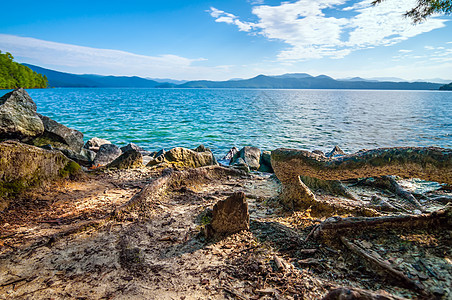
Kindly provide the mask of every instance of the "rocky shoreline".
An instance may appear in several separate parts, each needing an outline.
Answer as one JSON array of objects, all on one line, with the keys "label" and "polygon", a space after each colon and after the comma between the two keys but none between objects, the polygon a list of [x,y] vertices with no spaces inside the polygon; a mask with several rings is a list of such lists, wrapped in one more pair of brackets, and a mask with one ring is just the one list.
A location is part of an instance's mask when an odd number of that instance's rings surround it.
[{"label": "rocky shoreline", "polygon": [[[103,299],[314,299],[447,299],[451,296],[452,274],[452,234],[451,211],[452,150],[437,148],[395,148],[367,150],[347,155],[337,146],[329,153],[284,149],[262,151],[255,147],[233,148],[218,162],[210,150],[202,145],[194,149],[177,147],[169,150],[147,151],[132,143],[122,148],[98,137],[84,143],[83,134],[36,112],[36,105],[24,89],[18,89],[0,98],[0,299],[64,298]],[[418,177],[439,182],[422,181],[410,177]]]}]

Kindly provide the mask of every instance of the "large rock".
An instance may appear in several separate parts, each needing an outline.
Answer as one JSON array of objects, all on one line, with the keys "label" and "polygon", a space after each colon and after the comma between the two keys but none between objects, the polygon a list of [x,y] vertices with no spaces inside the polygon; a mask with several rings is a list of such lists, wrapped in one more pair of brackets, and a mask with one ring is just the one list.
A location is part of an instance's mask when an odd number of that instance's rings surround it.
[{"label": "large rock", "polygon": [[111,142],[107,140],[95,137],[93,137],[87,141],[83,147],[84,148],[95,152],[99,151],[100,147],[105,144],[111,144]]},{"label": "large rock", "polygon": [[274,172],[272,167],[271,164],[271,151],[263,151],[261,157],[260,162],[260,166],[258,170],[259,171],[268,173],[272,173]]},{"label": "large rock", "polygon": [[113,144],[105,144],[101,145],[94,160],[93,165],[98,166],[103,166],[107,165],[112,162],[122,154],[122,153],[119,147]]},{"label": "large rock", "polygon": [[60,151],[52,150],[47,150],[33,146],[14,141],[6,141],[0,143],[0,209],[5,207],[6,199],[16,194],[29,187],[38,185],[44,182],[75,173],[80,170],[80,166],[63,155]]},{"label": "large rock", "polygon": [[142,154],[138,151],[132,149],[125,152],[121,154],[121,155],[108,165],[109,168],[124,169],[141,167],[143,164],[143,158]]},{"label": "large rock", "polygon": [[184,168],[195,168],[212,165],[216,165],[216,161],[213,154],[210,150],[206,148],[204,152],[198,152],[193,150],[180,147],[176,147],[166,152],[163,152],[159,155],[149,162],[147,166],[153,166],[165,162],[174,166]]},{"label": "large rock", "polygon": [[244,162],[248,165],[251,170],[258,170],[260,166],[260,161],[261,153],[260,148],[247,146],[242,148],[239,152],[234,155],[231,161],[231,165],[233,165],[239,162],[239,158],[243,159]]},{"label": "large rock", "polygon": [[242,192],[238,192],[233,194],[229,197],[216,203],[213,209],[212,214],[212,220],[210,225],[215,233],[222,234],[232,234],[238,232],[242,230],[249,230],[249,224],[250,218],[248,210],[248,205],[246,201],[246,195]]},{"label": "large rock", "polygon": [[21,88],[6,94],[0,98],[0,139],[16,138],[21,139],[26,139],[40,135],[44,132],[44,127],[43,123],[36,112],[37,108],[36,105],[26,91]]},{"label": "large rock", "polygon": [[69,128],[53,120],[48,117],[38,114],[44,126],[44,133],[40,136],[34,139],[32,143],[36,146],[43,146],[49,144],[56,148],[60,149],[64,149],[71,150],[78,154],[79,154],[83,146],[83,134],[79,131]]},{"label": "large rock", "polygon": [[221,159],[228,162],[230,165],[231,161],[235,154],[239,152],[239,149],[236,147],[234,147],[232,148],[228,151],[228,153]]}]

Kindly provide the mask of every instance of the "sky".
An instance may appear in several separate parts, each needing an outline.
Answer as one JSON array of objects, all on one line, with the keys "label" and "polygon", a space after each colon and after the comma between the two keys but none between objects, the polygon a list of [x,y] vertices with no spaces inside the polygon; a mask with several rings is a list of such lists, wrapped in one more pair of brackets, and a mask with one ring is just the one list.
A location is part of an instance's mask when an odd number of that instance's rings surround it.
[{"label": "sky", "polygon": [[415,6],[416,0],[387,0],[376,6],[370,6],[370,0],[302,0],[280,1],[271,0],[187,1],[122,0],[70,1],[30,1],[16,0],[2,3],[3,14],[0,20],[0,51],[12,53],[16,61],[35,65],[59,71],[81,74],[117,75],[186,80],[226,80],[234,78],[250,78],[260,74],[273,75],[288,73],[308,73],[315,76],[325,74],[336,78],[359,77],[367,78],[384,77],[396,77],[408,80],[441,78],[452,82],[452,16],[435,16],[420,24],[414,26],[411,20],[403,17],[404,12]]}]

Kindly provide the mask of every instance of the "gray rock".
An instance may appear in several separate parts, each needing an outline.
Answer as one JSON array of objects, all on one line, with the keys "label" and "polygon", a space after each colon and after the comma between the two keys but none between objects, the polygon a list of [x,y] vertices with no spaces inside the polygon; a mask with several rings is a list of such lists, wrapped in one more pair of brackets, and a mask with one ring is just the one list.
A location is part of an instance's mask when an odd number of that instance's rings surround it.
[{"label": "gray rock", "polygon": [[234,148],[231,148],[228,152],[222,159],[222,160],[226,160],[230,163],[235,154],[239,152],[239,149],[236,147],[232,147]]},{"label": "gray rock", "polygon": [[123,153],[124,153],[130,150],[135,150],[140,152],[145,151],[144,149],[133,143],[129,143],[129,144],[120,148]]},{"label": "gray rock", "polygon": [[331,152],[328,153],[324,156],[329,157],[333,157],[346,155],[346,154],[340,147],[336,145]]},{"label": "gray rock", "polygon": [[320,150],[316,150],[312,151],[312,153],[317,154],[323,156],[325,156],[324,152]]},{"label": "gray rock", "polygon": [[238,192],[233,194],[229,197],[216,203],[213,209],[212,214],[212,221],[210,225],[215,233],[222,234],[232,234],[238,232],[242,230],[249,230],[249,224],[250,218],[248,210],[248,205],[246,201],[246,195],[242,192]]},{"label": "gray rock", "polygon": [[251,147],[247,146],[242,148],[239,152],[234,155],[231,161],[231,165],[237,164],[240,157],[241,158],[242,158],[244,162],[248,165],[251,170],[258,170],[260,165],[260,161],[261,153],[260,149],[256,147]]},{"label": "gray rock", "polygon": [[111,142],[107,140],[95,137],[94,137],[87,141],[83,147],[83,148],[91,150],[95,152],[99,151],[99,149],[102,145],[107,144],[111,144]]},{"label": "gray rock", "polygon": [[143,164],[143,158],[142,154],[138,151],[133,149],[130,150],[123,153],[117,158],[108,165],[109,168],[124,169],[141,167]]},{"label": "gray rock", "polygon": [[122,154],[121,150],[118,146],[111,144],[104,144],[100,146],[100,147],[93,162],[94,166],[102,166],[107,165],[112,162]]},{"label": "gray rock", "polygon": [[91,160],[87,157],[81,154],[69,149],[68,149],[61,148],[56,150],[60,150],[65,156],[74,161],[80,165],[86,167],[91,167],[93,162],[92,160]]},{"label": "gray rock", "polygon": [[32,144],[36,146],[41,146],[49,144],[56,148],[61,149],[68,149],[73,151],[79,154],[83,146],[83,134],[79,131],[69,128],[43,115],[37,114],[41,119],[45,129],[43,134],[32,141]]},{"label": "gray rock", "polygon": [[172,165],[176,167],[185,168],[196,168],[204,166],[215,165],[216,161],[211,151],[207,147],[205,152],[197,152],[193,150],[180,147],[177,147],[165,152],[162,151],[162,154],[157,153],[157,156],[146,165],[149,166],[153,166],[165,162]]},{"label": "gray rock", "polygon": [[22,139],[26,139],[40,135],[44,132],[44,125],[36,112],[37,108],[36,105],[28,94],[24,89],[20,88],[6,94],[0,98],[0,139],[15,138]]},{"label": "gray rock", "polygon": [[197,148],[193,149],[192,150],[196,152],[201,152],[210,151],[210,149],[205,147],[205,146],[201,144],[201,146],[200,144]]},{"label": "gray rock", "polygon": [[96,156],[96,152],[92,151],[88,149],[82,148],[81,152],[79,153],[83,156],[87,158],[87,160],[88,160],[92,163],[94,160]]},{"label": "gray rock", "polygon": [[273,173],[273,169],[271,165],[271,152],[269,151],[263,151],[261,157],[260,162],[260,166],[258,170],[259,171],[269,173]]}]

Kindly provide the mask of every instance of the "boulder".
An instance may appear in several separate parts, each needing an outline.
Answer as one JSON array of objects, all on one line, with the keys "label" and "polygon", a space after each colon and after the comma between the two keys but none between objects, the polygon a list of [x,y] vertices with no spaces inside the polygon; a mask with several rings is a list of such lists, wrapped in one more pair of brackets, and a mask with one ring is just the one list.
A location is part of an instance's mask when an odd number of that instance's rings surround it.
[{"label": "boulder", "polygon": [[93,137],[87,141],[83,147],[83,148],[88,149],[95,152],[99,151],[100,147],[105,144],[111,144],[111,142],[107,140],[95,137]]},{"label": "boulder", "polygon": [[203,152],[197,152],[193,150],[180,147],[176,147],[166,152],[160,150],[155,158],[148,163],[147,166],[153,166],[165,162],[173,165],[177,167],[188,168],[195,168],[199,167],[212,165],[216,165],[216,161],[212,153],[209,149]]},{"label": "boulder", "polygon": [[238,192],[233,194],[225,200],[218,201],[215,205],[212,212],[212,220],[210,225],[214,233],[221,234],[232,234],[238,232],[242,230],[249,230],[249,226],[250,218],[248,210],[248,205],[246,201],[246,195],[242,192]]},{"label": "boulder", "polygon": [[108,165],[109,168],[124,169],[141,167],[143,164],[143,158],[142,154],[138,151],[133,149],[130,150],[123,153],[117,158]]},{"label": "boulder", "polygon": [[[346,154],[340,147],[336,145],[332,150],[332,151],[326,154],[325,156],[328,157],[333,157],[346,155]],[[315,153],[314,150],[313,153]]]},{"label": "boulder", "polygon": [[47,150],[33,146],[14,141],[6,141],[0,143],[0,210],[6,206],[6,199],[20,192],[29,187],[39,185],[47,181],[74,174],[80,171],[80,166],[63,155],[60,151],[52,150]]},{"label": "boulder", "polygon": [[83,146],[83,134],[79,131],[69,128],[43,115],[37,114],[40,118],[44,126],[44,133],[40,136],[32,140],[32,144],[36,146],[52,145],[54,147],[60,149],[66,149],[71,150],[78,154],[79,154]]},{"label": "boulder", "polygon": [[112,162],[122,154],[122,153],[119,147],[113,144],[104,144],[100,146],[100,147],[93,162],[93,165],[98,166],[103,166],[107,165]]},{"label": "boulder", "polygon": [[[86,167],[91,167],[93,163],[93,161],[90,156],[87,156],[82,153],[84,153],[83,151],[79,153],[69,149],[60,149],[62,148],[56,150],[59,150],[67,157],[72,160],[76,162],[80,165]],[[49,146],[47,145],[42,148],[46,148]]]},{"label": "boulder", "polygon": [[263,172],[269,173],[273,173],[273,169],[271,165],[271,151],[263,151],[261,157],[260,162],[260,166],[258,170],[258,171]]},{"label": "boulder", "polygon": [[231,148],[228,152],[222,159],[222,160],[229,161],[229,163],[230,163],[235,154],[239,152],[239,149],[236,147],[232,147],[234,148]]},{"label": "boulder", "polygon": [[24,89],[20,88],[6,94],[0,98],[0,139],[6,139],[10,138],[25,139],[31,138],[39,135],[44,132],[44,127],[43,123],[36,112],[37,108],[36,105],[28,94]]},{"label": "boulder", "polygon": [[260,165],[260,161],[261,153],[260,148],[247,146],[242,148],[239,152],[234,155],[231,161],[231,165],[238,163],[240,157],[241,158],[242,158],[244,162],[248,165],[251,170],[258,170]]},{"label": "boulder", "polygon": [[124,153],[130,150],[135,150],[139,152],[144,156],[154,156],[155,154],[155,152],[153,152],[147,151],[137,145],[133,143],[129,143],[129,144],[120,148],[123,153]]}]

